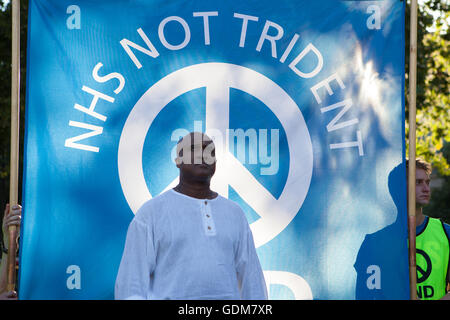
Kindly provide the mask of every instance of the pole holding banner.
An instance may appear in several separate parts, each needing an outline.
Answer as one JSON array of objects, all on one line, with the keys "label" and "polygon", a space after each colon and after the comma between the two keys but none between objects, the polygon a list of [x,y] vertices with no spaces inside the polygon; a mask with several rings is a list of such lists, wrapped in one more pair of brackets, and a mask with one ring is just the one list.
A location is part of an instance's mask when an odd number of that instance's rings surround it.
[{"label": "pole holding banner", "polygon": [[409,78],[409,89],[410,93],[409,102],[409,146],[408,185],[408,216],[409,250],[410,278],[410,294],[411,300],[417,300],[416,258],[416,220],[415,187],[415,177],[416,165],[415,161],[416,155],[416,82],[417,76],[416,72],[417,64],[417,0],[411,0],[410,17],[410,55]]},{"label": "pole holding banner", "polygon": [[[12,55],[11,100],[11,130],[10,163],[10,195],[9,202],[11,208],[18,203],[18,177],[19,155],[19,123],[20,101],[20,0],[12,0]],[[16,226],[9,226],[9,241],[7,265],[7,290],[11,291],[15,289],[15,278],[16,256],[17,246],[16,242],[18,230]]]}]

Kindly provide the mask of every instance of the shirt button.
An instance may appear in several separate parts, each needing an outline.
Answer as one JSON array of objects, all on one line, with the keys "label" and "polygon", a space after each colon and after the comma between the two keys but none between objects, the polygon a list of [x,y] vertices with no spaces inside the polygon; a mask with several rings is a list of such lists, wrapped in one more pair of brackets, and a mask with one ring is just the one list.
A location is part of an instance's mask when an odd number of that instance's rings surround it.
[{"label": "shirt button", "polygon": [[204,205],[207,205],[207,201],[203,202],[206,204]]},{"label": "shirt button", "polygon": [[206,217],[209,218],[211,216],[208,214],[206,214]]},{"label": "shirt button", "polygon": [[210,226],[206,227],[209,229],[207,230],[211,230],[211,227]]}]

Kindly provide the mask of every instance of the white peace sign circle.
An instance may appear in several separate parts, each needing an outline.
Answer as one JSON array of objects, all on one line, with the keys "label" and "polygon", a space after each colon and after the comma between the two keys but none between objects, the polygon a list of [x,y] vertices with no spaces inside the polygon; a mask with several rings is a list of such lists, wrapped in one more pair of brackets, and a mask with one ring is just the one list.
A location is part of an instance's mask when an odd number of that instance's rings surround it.
[{"label": "white peace sign circle", "polygon": [[[313,160],[312,144],[307,127],[300,109],[290,96],[274,82],[260,73],[241,66],[225,63],[204,63],[183,68],[164,77],[146,91],[134,106],[127,119],[120,138],[118,153],[118,166],[120,182],[127,201],[134,214],[148,200],[152,198],[144,177],[142,162],[142,156],[145,139],[151,124],[162,109],[175,98],[189,91],[206,86],[206,134],[211,129],[219,130],[224,135],[229,126],[229,89],[233,88],[241,90],[257,98],[272,110],[281,123],[286,134],[289,150],[289,173],[281,195],[277,199],[229,152],[227,145],[216,145],[216,156],[218,160],[215,175],[212,180],[211,188],[227,198],[228,186],[232,186],[242,199],[260,215],[260,219],[252,223],[251,227],[256,247],[263,245],[278,235],[289,224],[299,211],[307,194],[312,176]],[[177,177],[165,190],[170,189],[178,183]]]}]

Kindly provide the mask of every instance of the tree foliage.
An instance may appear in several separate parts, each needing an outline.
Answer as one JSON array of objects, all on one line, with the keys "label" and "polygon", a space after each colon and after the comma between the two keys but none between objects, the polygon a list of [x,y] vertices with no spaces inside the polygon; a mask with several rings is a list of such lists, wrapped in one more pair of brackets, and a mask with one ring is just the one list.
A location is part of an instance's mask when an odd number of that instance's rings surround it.
[{"label": "tree foliage", "polygon": [[[9,202],[9,185],[10,151],[11,109],[11,47],[12,33],[11,10],[11,3],[6,4],[6,1],[0,0],[0,18],[0,205],[4,208],[5,203]],[[20,80],[21,84],[20,97],[20,124],[21,122],[20,139],[19,180],[19,190],[21,189],[23,154],[24,119],[25,103],[26,56],[27,30],[27,23],[28,1],[21,1],[20,27],[20,40],[21,54],[20,59],[21,69]],[[19,191],[19,202],[21,195]]]},{"label": "tree foliage", "polygon": [[[432,163],[433,167],[439,170],[440,174],[446,176],[450,175],[450,169],[449,160],[443,155],[444,145],[450,142],[450,119],[449,96],[450,55],[449,4],[449,0],[426,0],[418,9],[417,78],[416,111],[416,155]],[[408,84],[409,66],[410,7],[407,5],[406,20],[406,45],[405,49],[406,65],[405,72],[406,84],[405,88],[406,100],[406,130],[407,148],[410,148],[408,139],[409,131],[408,117],[409,113],[409,88]]]},{"label": "tree foliage", "polygon": [[[441,177],[442,185],[440,188],[432,190],[432,194],[430,204],[424,207],[424,214],[433,217],[442,219],[446,223],[450,224],[450,208],[449,204],[450,194],[450,175]],[[448,163],[450,163],[450,143],[447,143],[443,148],[443,155]]]}]

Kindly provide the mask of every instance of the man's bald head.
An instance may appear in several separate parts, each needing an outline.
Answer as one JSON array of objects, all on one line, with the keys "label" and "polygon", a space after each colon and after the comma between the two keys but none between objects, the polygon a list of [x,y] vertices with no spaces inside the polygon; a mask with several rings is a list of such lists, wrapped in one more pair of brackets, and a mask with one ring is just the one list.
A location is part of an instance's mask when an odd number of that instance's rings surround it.
[{"label": "man's bald head", "polygon": [[177,157],[175,161],[177,165],[183,164],[200,164],[205,163],[209,165],[216,163],[215,152],[215,147],[212,139],[205,134],[200,132],[191,132],[179,140],[176,151],[177,153]]}]

